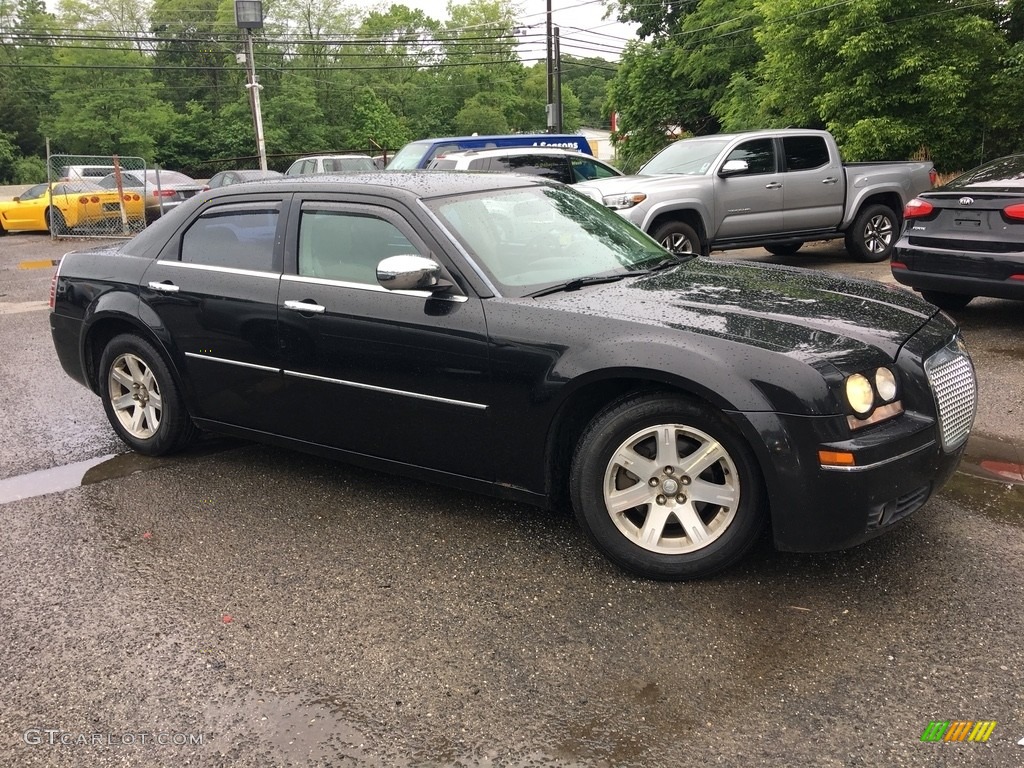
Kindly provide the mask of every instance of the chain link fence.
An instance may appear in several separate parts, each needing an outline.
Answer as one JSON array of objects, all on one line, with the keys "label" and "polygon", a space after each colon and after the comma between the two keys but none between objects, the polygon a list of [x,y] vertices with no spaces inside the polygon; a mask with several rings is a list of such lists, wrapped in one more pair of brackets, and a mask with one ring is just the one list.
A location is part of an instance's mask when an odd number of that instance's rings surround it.
[{"label": "chain link fence", "polygon": [[48,156],[47,168],[48,182],[41,194],[46,196],[44,217],[47,226],[53,238],[131,237],[146,226],[144,182],[146,167],[145,161],[138,157],[67,155]]}]

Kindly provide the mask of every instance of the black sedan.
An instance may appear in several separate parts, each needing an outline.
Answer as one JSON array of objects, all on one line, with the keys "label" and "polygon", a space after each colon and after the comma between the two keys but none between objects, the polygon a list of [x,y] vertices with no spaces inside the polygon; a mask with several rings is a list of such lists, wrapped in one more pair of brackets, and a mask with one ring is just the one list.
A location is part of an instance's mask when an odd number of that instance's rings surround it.
[{"label": "black sedan", "polygon": [[714,573],[741,558],[770,524],[775,545],[785,550],[816,551],[848,547],[878,534],[923,505],[953,472],[968,438],[977,403],[974,370],[953,322],[933,307],[901,290],[807,271],[674,256],[612,211],[559,184],[514,175],[386,172],[229,186],[189,201],[125,245],[67,254],[54,277],[50,329],[65,371],[99,395],[113,428],[130,447],[147,454],[164,454],[185,447],[198,428],[288,446],[384,470],[551,507],[570,502],[583,528],[614,563],[648,577],[677,580]]},{"label": "black sedan", "polygon": [[1024,154],[999,158],[961,175],[943,186],[919,196],[908,203],[904,213],[904,230],[895,247],[890,268],[896,280],[921,292],[923,297],[941,308],[954,311],[963,308],[976,296],[1024,300]]}]

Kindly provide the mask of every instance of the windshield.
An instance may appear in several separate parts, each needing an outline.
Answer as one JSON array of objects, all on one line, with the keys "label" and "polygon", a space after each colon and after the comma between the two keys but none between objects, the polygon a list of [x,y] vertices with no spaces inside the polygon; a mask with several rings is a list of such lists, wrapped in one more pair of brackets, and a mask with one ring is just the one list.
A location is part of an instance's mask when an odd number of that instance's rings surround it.
[{"label": "windshield", "polygon": [[666,174],[704,175],[709,171],[714,160],[729,142],[724,139],[692,139],[681,140],[667,147],[656,155],[639,171],[637,175],[648,176]]},{"label": "windshield", "polygon": [[544,186],[490,190],[483,193],[425,201],[504,295],[520,297],[574,280],[627,275],[648,270],[672,257],[661,246],[613,211],[566,187]]},{"label": "windshield", "polygon": [[427,141],[413,142],[406,145],[393,156],[387,167],[388,170],[411,170],[419,168],[421,161],[431,146],[431,142]]}]

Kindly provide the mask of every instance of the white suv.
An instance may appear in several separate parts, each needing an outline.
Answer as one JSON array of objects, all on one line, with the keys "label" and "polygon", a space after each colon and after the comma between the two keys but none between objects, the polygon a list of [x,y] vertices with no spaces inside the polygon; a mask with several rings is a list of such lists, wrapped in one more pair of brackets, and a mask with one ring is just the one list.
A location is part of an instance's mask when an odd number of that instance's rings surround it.
[{"label": "white suv", "polygon": [[588,154],[563,149],[521,147],[458,151],[436,157],[427,167],[432,170],[469,170],[523,173],[540,176],[569,184],[624,175],[620,171]]},{"label": "white suv", "polygon": [[316,174],[353,172],[377,170],[377,166],[369,155],[361,154],[346,154],[342,155],[324,155],[299,158],[285,172],[285,176],[296,176]]}]

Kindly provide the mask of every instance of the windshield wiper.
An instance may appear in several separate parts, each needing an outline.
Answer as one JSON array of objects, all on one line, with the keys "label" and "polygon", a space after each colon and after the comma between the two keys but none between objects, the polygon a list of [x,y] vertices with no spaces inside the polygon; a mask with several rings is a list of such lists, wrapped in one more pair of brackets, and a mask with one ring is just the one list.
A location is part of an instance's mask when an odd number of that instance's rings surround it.
[{"label": "windshield wiper", "polygon": [[633,272],[611,275],[583,277],[574,279],[563,283],[551,286],[525,295],[530,298],[536,298],[559,292],[570,292],[578,290],[586,286],[620,281],[628,277],[646,274],[646,272]]}]

